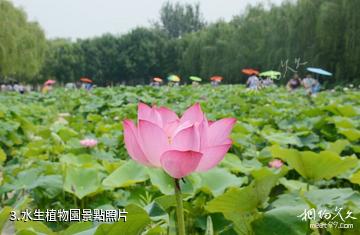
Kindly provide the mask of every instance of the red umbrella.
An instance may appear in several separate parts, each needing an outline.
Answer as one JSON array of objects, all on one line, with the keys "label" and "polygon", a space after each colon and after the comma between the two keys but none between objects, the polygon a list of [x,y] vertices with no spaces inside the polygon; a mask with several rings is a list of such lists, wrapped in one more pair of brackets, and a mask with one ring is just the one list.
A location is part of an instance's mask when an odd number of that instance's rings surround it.
[{"label": "red umbrella", "polygon": [[211,81],[215,81],[220,82],[223,80],[223,77],[219,76],[214,76],[210,78]]},{"label": "red umbrella", "polygon": [[156,77],[152,79],[156,82],[158,82],[162,83],[164,81],[160,78]]},{"label": "red umbrella", "polygon": [[254,69],[249,68],[247,69],[242,69],[242,72],[247,75],[254,75],[252,74],[258,75],[259,73],[260,72]]},{"label": "red umbrella", "polygon": [[52,85],[56,83],[56,81],[54,80],[48,80],[43,84],[46,85]]},{"label": "red umbrella", "polygon": [[80,78],[80,82],[81,81],[85,83],[93,83],[93,81],[91,79],[87,78]]}]

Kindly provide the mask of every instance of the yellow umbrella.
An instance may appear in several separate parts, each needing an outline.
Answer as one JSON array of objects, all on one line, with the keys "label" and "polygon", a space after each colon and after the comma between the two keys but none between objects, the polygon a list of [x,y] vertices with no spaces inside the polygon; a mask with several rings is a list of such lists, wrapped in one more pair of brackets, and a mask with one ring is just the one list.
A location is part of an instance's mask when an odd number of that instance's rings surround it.
[{"label": "yellow umbrella", "polygon": [[167,78],[169,81],[176,82],[180,82],[181,79],[179,79],[181,78],[176,75],[171,75]]}]

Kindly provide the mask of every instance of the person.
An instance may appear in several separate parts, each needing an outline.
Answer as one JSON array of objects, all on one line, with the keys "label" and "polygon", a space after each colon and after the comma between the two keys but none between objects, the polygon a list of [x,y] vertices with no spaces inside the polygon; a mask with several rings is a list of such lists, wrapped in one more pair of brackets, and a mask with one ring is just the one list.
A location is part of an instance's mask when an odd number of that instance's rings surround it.
[{"label": "person", "polygon": [[21,84],[20,83],[18,87],[18,91],[20,94],[24,94],[25,92],[25,87]]},{"label": "person", "polygon": [[287,86],[286,86],[288,91],[293,91],[300,87],[302,83],[300,78],[296,72],[293,77],[288,81]]},{"label": "person", "polygon": [[13,91],[18,92],[19,92],[19,86],[18,82],[15,82],[13,86]]},{"label": "person", "polygon": [[173,87],[178,87],[179,86],[179,82],[175,82],[172,81],[168,82],[168,86]]},{"label": "person", "polygon": [[211,84],[214,88],[215,87],[219,86],[223,79],[224,78],[219,76],[215,76],[211,78]]},{"label": "person", "polygon": [[44,94],[46,94],[52,89],[50,87],[52,86],[48,85],[44,85],[41,92]]},{"label": "person", "polygon": [[76,84],[72,83],[66,83],[65,85],[65,89],[69,90],[76,89]]},{"label": "person", "polygon": [[312,91],[312,87],[315,81],[312,77],[311,74],[307,74],[305,78],[304,78],[302,82],[303,86],[307,93],[307,94],[311,95]]},{"label": "person", "polygon": [[1,91],[5,92],[6,90],[6,85],[5,84],[1,84],[0,88],[0,92]]},{"label": "person", "polygon": [[11,85],[10,83],[6,85],[6,91],[13,91],[13,88],[12,83]]},{"label": "person", "polygon": [[52,91],[53,89],[53,88],[52,84],[45,84],[42,89],[42,93],[45,94],[46,94]]},{"label": "person", "polygon": [[316,96],[318,92],[319,92],[321,87],[319,81],[315,79],[313,79],[314,81],[311,88],[311,94],[312,96]]},{"label": "person", "polygon": [[85,85],[85,89],[88,91],[90,91],[92,88],[93,84],[91,83],[86,83]]},{"label": "person", "polygon": [[156,81],[151,81],[150,84],[150,86],[156,87],[160,87],[161,83],[160,85],[160,82]]},{"label": "person", "polygon": [[192,84],[191,85],[196,87],[197,86],[201,85],[200,84],[200,83],[196,81],[192,81]]},{"label": "person", "polygon": [[274,85],[274,84],[273,80],[269,77],[265,78],[267,79],[262,80],[262,84],[265,88],[266,87]]},{"label": "person", "polygon": [[259,89],[260,84],[260,80],[259,79],[256,75],[257,74],[252,74],[248,79],[246,83],[247,87],[252,90],[256,90]]},{"label": "person", "polygon": [[211,84],[214,88],[215,87],[219,85],[219,81],[213,80],[212,79]]}]

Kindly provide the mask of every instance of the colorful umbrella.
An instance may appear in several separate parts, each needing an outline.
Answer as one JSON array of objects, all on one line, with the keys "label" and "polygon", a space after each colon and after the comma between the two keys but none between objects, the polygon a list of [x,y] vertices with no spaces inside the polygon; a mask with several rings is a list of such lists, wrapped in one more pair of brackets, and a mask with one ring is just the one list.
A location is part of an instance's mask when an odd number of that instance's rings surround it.
[{"label": "colorful umbrella", "polygon": [[176,75],[171,75],[167,77],[168,80],[172,82],[180,82],[181,79]]},{"label": "colorful umbrella", "polygon": [[260,72],[254,69],[249,68],[247,69],[242,69],[242,72],[247,75],[254,75],[252,74],[258,75],[259,73]]},{"label": "colorful umbrella", "polygon": [[281,73],[277,71],[273,71],[272,70],[264,72],[263,72],[258,75],[265,77],[269,77],[273,79],[277,79],[280,78],[281,74]]},{"label": "colorful umbrella", "polygon": [[314,73],[321,75],[328,76],[332,76],[332,73],[329,72],[320,68],[310,67],[308,67],[307,70]]},{"label": "colorful umbrella", "polygon": [[54,80],[48,80],[43,84],[46,85],[52,85],[56,83],[56,81]]},{"label": "colorful umbrella", "polygon": [[219,76],[214,76],[210,78],[211,81],[215,81],[220,82],[223,80],[223,77]]},{"label": "colorful umbrella", "polygon": [[80,78],[80,82],[81,81],[85,83],[92,83],[93,81],[91,79],[87,78]]},{"label": "colorful umbrella", "polygon": [[160,78],[158,77],[154,77],[156,78],[153,78],[153,81],[162,83],[164,81]]},{"label": "colorful umbrella", "polygon": [[195,76],[190,76],[189,79],[193,81],[200,82],[203,80],[199,77]]}]

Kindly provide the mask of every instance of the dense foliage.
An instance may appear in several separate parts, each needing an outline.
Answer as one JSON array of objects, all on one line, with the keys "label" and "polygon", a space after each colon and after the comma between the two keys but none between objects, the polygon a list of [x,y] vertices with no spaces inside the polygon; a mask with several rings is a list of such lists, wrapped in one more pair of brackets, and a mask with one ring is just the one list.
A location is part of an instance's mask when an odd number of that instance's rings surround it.
[{"label": "dense foliage", "polygon": [[[0,229],[7,234],[50,234],[61,229],[63,234],[138,234],[144,231],[148,234],[175,234],[173,185],[171,179],[159,169],[148,169],[130,160],[123,144],[123,129],[121,121],[127,118],[136,119],[137,104],[140,100],[147,103],[167,106],[180,114],[189,106],[196,102],[200,103],[209,120],[213,120],[225,117],[235,117],[238,121],[232,133],[233,147],[219,166],[205,173],[198,173],[187,176],[181,186],[184,194],[187,234],[276,234],[282,235],[325,234],[325,229],[309,229],[309,221],[303,221],[298,216],[311,207],[332,212],[338,207],[343,207],[344,218],[349,209],[358,220],[346,220],[354,225],[353,229],[328,229],[329,234],[359,234],[360,208],[359,186],[360,182],[360,94],[357,90],[322,92],[311,100],[301,91],[289,93],[282,89],[267,89],[256,93],[247,91],[242,86],[228,85],[214,88],[209,86],[191,87],[136,87],[98,88],[90,92],[58,89],[47,95],[36,93],[21,95],[14,93],[0,93],[0,209]],[[126,207],[129,214],[127,221],[112,224],[74,223],[50,223],[18,221],[14,223],[8,222],[9,211],[21,209],[118,208]],[[99,141],[96,147],[90,149],[80,146],[80,139],[93,138]],[[286,164],[278,169],[270,168],[268,163],[275,158],[283,160]]]},{"label": "dense foliage", "polygon": [[235,17],[229,22],[218,22],[205,27],[199,12],[198,6],[187,5],[182,8],[178,5],[166,4],[160,13],[161,21],[151,28],[139,28],[120,36],[105,35],[101,37],[73,42],[63,40],[61,44],[57,41],[50,41],[50,54],[44,67],[46,77],[52,76],[62,81],[73,81],[78,80],[79,76],[89,76],[95,79],[99,84],[120,83],[148,83],[152,77],[159,76],[164,77],[172,73],[179,74],[183,79],[191,75],[197,75],[204,78],[219,74],[226,78],[225,82],[232,83],[244,82],[245,76],[240,73],[242,68],[251,67],[265,71],[270,69],[282,71],[286,77],[291,76],[293,71],[298,71],[304,75],[305,67],[310,66],[321,67],[334,73],[335,77],[331,83],[359,83],[360,72],[358,64],[360,57],[360,18],[358,12],[360,2],[356,0],[343,1],[339,0],[299,0],[297,1],[286,1],[279,6],[266,7],[261,5],[249,7],[245,14]]},{"label": "dense foliage", "polygon": [[100,85],[125,83],[130,84],[147,84],[153,76],[165,77],[173,72],[184,78],[195,75],[205,78],[215,75],[223,75],[228,83],[244,82],[245,76],[240,74],[241,68],[252,67],[261,70],[280,70],[285,77],[290,77],[295,70],[304,73],[306,66],[319,66],[334,73],[335,79],[331,80],[331,85],[352,82],[358,85],[360,74],[358,63],[360,59],[360,17],[357,10],[360,6],[360,2],[356,0],[315,0],[284,1],[280,6],[266,6],[260,5],[249,7],[245,13],[235,17],[229,22],[218,22],[207,25],[202,18],[199,5],[165,3],[161,10],[159,20],[148,28],[137,28],[124,35],[112,35],[108,34],[94,38],[72,41],[64,39],[49,40],[44,62],[43,62],[45,43],[43,33],[35,23],[28,23],[23,12],[15,8],[7,1],[1,0],[0,15],[0,75],[14,77],[20,80],[31,78],[39,82],[53,77],[61,82],[73,82],[84,76],[90,77]]},{"label": "dense foliage", "polygon": [[4,0],[0,0],[0,82],[3,80],[7,81],[10,77],[15,78],[30,79],[37,75],[43,64],[43,61],[46,48],[46,40],[43,32],[39,25],[35,22],[28,22],[27,18],[24,12],[14,7],[11,2]]}]

